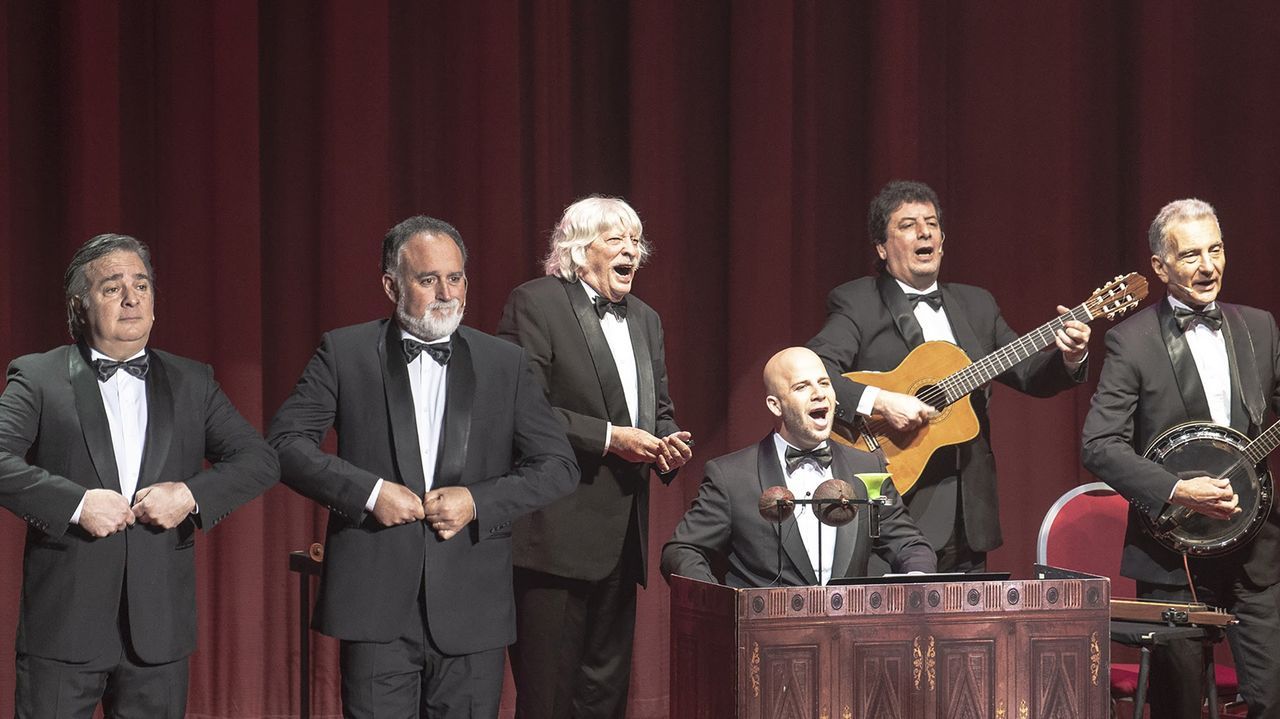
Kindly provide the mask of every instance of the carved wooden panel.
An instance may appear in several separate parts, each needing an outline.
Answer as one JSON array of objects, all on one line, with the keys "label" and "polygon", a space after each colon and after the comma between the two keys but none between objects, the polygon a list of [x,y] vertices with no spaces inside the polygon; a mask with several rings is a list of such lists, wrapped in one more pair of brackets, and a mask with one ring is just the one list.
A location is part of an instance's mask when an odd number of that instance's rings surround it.
[{"label": "carved wooden panel", "polygon": [[675,577],[672,584],[672,717],[729,719],[1105,719],[1108,709],[1108,655],[1109,585],[1104,579],[1062,579],[780,588],[737,590]]}]

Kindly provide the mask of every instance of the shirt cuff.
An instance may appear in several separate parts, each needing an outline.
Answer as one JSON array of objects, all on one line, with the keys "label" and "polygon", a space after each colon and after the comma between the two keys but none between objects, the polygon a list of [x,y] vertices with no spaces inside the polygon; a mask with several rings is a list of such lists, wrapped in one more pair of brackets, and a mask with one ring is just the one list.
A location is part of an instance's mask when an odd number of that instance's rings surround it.
[{"label": "shirt cuff", "polygon": [[1064,356],[1064,365],[1070,374],[1075,375],[1079,369],[1088,359],[1088,352],[1086,352],[1079,360],[1074,362],[1066,360]]},{"label": "shirt cuff", "polygon": [[85,503],[87,497],[87,493],[80,501],[69,521],[69,524],[74,525],[78,525]]},{"label": "shirt cuff", "polygon": [[375,484],[370,496],[365,505],[365,512],[371,512],[374,510],[384,479],[379,478]]},{"label": "shirt cuff", "polygon": [[873,412],[876,399],[881,391],[879,387],[867,386],[863,392],[856,408],[857,413],[864,416],[871,416]]},{"label": "shirt cuff", "polygon": [[611,442],[611,438],[613,426],[611,422],[606,422],[606,436],[604,444],[604,450],[601,455],[602,457],[608,455]]}]

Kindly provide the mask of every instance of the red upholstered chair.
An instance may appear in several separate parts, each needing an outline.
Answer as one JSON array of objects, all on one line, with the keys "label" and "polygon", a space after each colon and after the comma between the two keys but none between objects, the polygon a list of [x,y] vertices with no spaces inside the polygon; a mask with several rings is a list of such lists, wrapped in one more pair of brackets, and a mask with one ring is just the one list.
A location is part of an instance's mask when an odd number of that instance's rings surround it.
[{"label": "red upholstered chair", "polygon": [[[1135,581],[1120,575],[1120,561],[1127,521],[1128,502],[1103,482],[1096,482],[1075,487],[1064,494],[1052,505],[1042,521],[1037,544],[1037,563],[1111,578],[1112,597],[1136,597]],[[1188,628],[1165,628],[1158,625],[1136,625],[1130,622],[1112,621],[1112,638],[1114,642],[1138,649],[1138,663],[1112,662],[1110,678],[1113,716],[1117,700],[1129,699],[1134,702],[1133,717],[1141,717],[1145,707],[1146,685],[1151,649],[1172,633],[1184,633]],[[1234,699],[1239,692],[1235,668],[1213,664],[1217,697]],[[1211,702],[1210,716],[1216,719],[1220,712],[1216,702]]]}]

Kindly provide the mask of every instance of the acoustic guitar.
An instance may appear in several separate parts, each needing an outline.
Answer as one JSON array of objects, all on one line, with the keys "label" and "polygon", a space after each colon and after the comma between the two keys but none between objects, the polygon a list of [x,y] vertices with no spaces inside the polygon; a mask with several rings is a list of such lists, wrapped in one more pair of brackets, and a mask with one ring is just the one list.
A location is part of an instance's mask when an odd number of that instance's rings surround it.
[{"label": "acoustic guitar", "polygon": [[896,489],[903,494],[912,489],[933,453],[943,447],[963,443],[977,436],[980,424],[967,396],[1012,367],[1053,343],[1056,332],[1070,319],[1086,323],[1103,316],[1112,319],[1136,306],[1147,294],[1147,280],[1136,272],[1114,279],[1095,291],[1086,301],[976,362],[971,362],[964,350],[950,343],[939,341],[926,342],[912,350],[897,368],[887,372],[859,371],[843,374],[853,381],[891,391],[913,395],[938,410],[938,415],[911,432],[897,432],[881,417],[862,418],[856,427],[838,421],[832,436],[838,442],[867,451],[883,450]]}]

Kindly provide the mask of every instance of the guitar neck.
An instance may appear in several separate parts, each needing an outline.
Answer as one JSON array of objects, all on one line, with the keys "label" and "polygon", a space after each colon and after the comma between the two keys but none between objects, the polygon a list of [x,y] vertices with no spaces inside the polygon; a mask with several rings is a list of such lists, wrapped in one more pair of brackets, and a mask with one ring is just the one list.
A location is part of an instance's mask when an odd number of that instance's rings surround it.
[{"label": "guitar neck", "polygon": [[1071,320],[1087,323],[1093,318],[1085,304],[1080,304],[1066,313],[1051,320],[980,360],[971,364],[947,377],[938,384],[946,394],[946,404],[951,404],[989,382],[1012,367],[1053,343],[1057,331],[1063,328],[1066,321]]},{"label": "guitar neck", "polygon": [[1246,446],[1243,450],[1244,455],[1253,466],[1260,463],[1280,445],[1280,420],[1272,425]]}]

